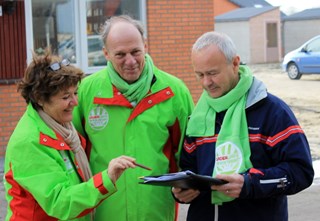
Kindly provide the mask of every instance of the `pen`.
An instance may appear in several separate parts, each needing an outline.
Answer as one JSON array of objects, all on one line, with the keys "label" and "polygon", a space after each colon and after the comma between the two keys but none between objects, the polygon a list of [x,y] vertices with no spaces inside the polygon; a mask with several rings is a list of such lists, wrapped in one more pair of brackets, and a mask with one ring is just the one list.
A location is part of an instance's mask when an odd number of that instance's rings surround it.
[{"label": "pen", "polygon": [[148,170],[152,170],[152,169],[144,165],[134,162],[135,165],[141,168]]}]

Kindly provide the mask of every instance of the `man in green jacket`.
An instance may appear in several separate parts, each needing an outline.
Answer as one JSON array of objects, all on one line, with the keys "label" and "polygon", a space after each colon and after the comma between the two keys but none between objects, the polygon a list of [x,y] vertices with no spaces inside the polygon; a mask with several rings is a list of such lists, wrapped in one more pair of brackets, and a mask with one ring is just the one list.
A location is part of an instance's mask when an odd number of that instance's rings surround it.
[{"label": "man in green jacket", "polygon": [[102,203],[96,211],[96,220],[101,221],[107,220],[112,221],[171,221],[177,219],[177,206],[171,194],[170,187],[163,187],[139,184],[138,177],[143,176],[154,175],[178,171],[178,158],[182,144],[188,117],[191,113],[194,105],[189,91],[183,82],[175,77],[158,69],[154,64],[150,56],[146,53],[147,47],[142,26],[139,22],[127,16],[111,17],[105,24],[102,33],[102,37],[104,44],[104,53],[108,63],[106,68],[84,79],[79,89],[79,105],[74,112],[74,126],[90,141],[88,154],[92,171],[96,173],[106,167],[112,158],[122,155],[132,156],[139,162],[152,168],[151,172],[140,168],[127,171],[116,183],[118,191],[106,201]]}]

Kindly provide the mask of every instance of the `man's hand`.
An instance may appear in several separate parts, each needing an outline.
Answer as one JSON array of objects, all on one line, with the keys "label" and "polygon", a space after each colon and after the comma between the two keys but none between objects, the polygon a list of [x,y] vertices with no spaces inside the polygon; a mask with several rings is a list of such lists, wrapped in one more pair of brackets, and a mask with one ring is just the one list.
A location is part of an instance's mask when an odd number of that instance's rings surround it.
[{"label": "man's hand", "polygon": [[229,182],[228,183],[223,185],[212,185],[211,188],[212,190],[216,190],[222,192],[226,195],[230,197],[238,198],[239,196],[244,183],[244,178],[243,176],[239,174],[235,174],[229,175],[220,174],[215,177]]},{"label": "man's hand", "polygon": [[173,195],[174,193],[175,198],[179,200],[181,202],[188,203],[190,202],[197,197],[200,193],[200,191],[199,190],[189,189],[183,190],[185,189],[177,188],[173,187],[172,190]]}]

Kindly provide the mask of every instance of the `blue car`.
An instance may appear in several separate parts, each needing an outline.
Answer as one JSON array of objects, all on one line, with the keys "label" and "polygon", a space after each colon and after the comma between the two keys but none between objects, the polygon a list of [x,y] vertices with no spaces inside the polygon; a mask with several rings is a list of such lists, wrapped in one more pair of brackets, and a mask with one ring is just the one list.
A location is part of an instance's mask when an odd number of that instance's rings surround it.
[{"label": "blue car", "polygon": [[303,45],[296,49],[286,54],[282,63],[282,69],[287,72],[290,79],[296,80],[300,79],[303,74],[320,74],[320,35],[318,35],[304,43]]}]

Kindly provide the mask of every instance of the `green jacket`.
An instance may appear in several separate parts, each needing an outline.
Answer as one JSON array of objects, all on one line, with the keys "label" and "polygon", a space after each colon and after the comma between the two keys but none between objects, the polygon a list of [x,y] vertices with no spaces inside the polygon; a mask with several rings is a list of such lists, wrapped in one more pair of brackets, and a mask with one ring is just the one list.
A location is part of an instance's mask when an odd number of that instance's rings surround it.
[{"label": "green jacket", "polygon": [[[74,156],[70,148],[64,141],[64,140],[45,124],[31,104],[29,104],[26,111],[18,123],[9,141],[6,152],[5,161],[5,181],[6,197],[8,204],[6,220],[16,221],[44,220],[46,221],[57,220],[90,220],[89,212],[102,201],[116,191],[115,187],[107,174],[106,170],[102,170],[87,182],[82,182],[80,174],[82,172],[75,169]],[[86,144],[82,137],[83,144]]]},{"label": "green jacket", "polygon": [[144,164],[152,168],[152,172],[141,168],[129,169],[120,177],[116,184],[118,192],[104,202],[97,208],[95,220],[100,221],[151,221],[173,221],[176,215],[175,208],[176,204],[171,194],[171,188],[139,184],[138,177],[178,171],[178,158],[183,141],[187,120],[193,108],[193,102],[189,91],[182,81],[154,67],[153,71],[155,76],[153,80],[150,93],[138,103],[136,107],[132,107],[128,100],[112,85],[106,69],[100,71],[84,79],[79,88],[79,105],[74,111],[74,123],[79,132],[88,138],[90,149],[89,147],[90,164],[93,172],[97,173],[107,167],[110,160],[121,155],[126,155],[134,157],[138,163]]}]

